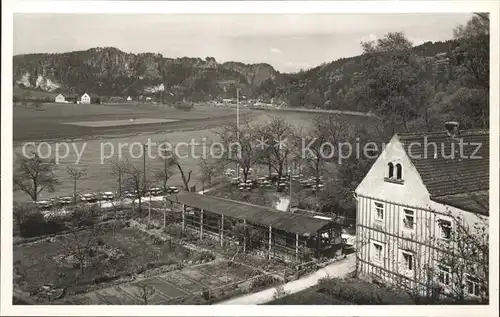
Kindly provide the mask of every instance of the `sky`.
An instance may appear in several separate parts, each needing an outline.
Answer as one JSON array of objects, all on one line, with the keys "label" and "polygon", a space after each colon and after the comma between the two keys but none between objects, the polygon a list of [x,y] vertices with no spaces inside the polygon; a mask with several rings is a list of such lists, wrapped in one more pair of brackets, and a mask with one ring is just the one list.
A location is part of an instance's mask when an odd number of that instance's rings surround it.
[{"label": "sky", "polygon": [[215,57],[217,62],[236,61],[247,63],[269,63],[281,72],[292,72],[313,67],[344,57],[356,56],[361,53],[360,41],[375,40],[390,32],[402,31],[416,45],[429,41],[444,41],[452,38],[453,29],[458,25],[466,22],[472,15],[467,13],[383,14],[230,14],[208,14],[202,15],[182,14],[42,14],[14,14],[14,54],[41,53],[58,53],[100,47],[112,46],[126,52],[135,53],[151,52],[160,53],[165,57]]}]

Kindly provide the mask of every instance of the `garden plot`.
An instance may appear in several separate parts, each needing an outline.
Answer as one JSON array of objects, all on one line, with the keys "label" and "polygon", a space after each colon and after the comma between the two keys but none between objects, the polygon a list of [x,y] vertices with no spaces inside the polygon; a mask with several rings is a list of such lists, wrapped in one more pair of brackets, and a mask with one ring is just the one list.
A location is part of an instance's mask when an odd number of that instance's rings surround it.
[{"label": "garden plot", "polygon": [[[15,285],[22,290],[30,292],[36,292],[41,288],[59,289],[67,286],[68,292],[81,292],[96,284],[112,281],[118,278],[137,274],[157,267],[177,264],[197,255],[177,244],[167,242],[163,243],[152,242],[149,236],[135,228],[123,227],[121,228],[109,228],[105,231],[97,233],[98,245],[95,249],[92,259],[96,261],[93,266],[86,267],[83,271],[83,275],[70,251],[70,245],[75,242],[75,238],[85,242],[91,233],[86,231],[75,234],[64,235],[15,246],[13,254],[14,260]],[[75,276],[81,276],[76,283]]]},{"label": "garden plot", "polygon": [[229,284],[245,280],[259,274],[259,272],[249,267],[236,264],[232,266],[228,266],[226,261],[212,261],[212,262],[201,264],[143,279],[129,283],[125,283],[120,285],[99,290],[71,297],[65,298],[59,301],[62,304],[75,304],[79,303],[92,304],[125,304],[130,305],[143,303],[141,296],[139,285],[147,285],[155,289],[154,294],[148,298],[148,304],[167,304],[174,299],[188,297],[199,296],[203,290],[219,288]]}]

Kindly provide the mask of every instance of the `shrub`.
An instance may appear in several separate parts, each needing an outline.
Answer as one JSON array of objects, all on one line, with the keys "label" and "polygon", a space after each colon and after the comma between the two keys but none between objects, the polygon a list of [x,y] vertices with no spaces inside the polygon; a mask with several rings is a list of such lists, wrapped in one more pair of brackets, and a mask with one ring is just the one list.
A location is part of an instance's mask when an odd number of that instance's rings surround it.
[{"label": "shrub", "polygon": [[410,297],[406,294],[397,292],[387,287],[383,287],[370,283],[353,279],[344,279],[334,278],[332,279],[324,279],[319,282],[318,287],[318,292],[322,293],[336,299],[349,302],[360,305],[387,304],[414,304]]},{"label": "shrub", "polygon": [[270,275],[263,275],[256,278],[252,281],[252,284],[251,289],[254,290],[260,289],[268,286],[273,284],[277,282],[277,279],[274,277]]},{"label": "shrub", "polygon": [[96,241],[97,245],[101,246],[105,244],[103,239],[102,237],[98,237]]},{"label": "shrub", "polygon": [[28,238],[57,233],[66,229],[65,225],[61,222],[56,219],[46,220],[42,213],[36,209],[17,209],[15,206],[14,211],[14,218],[17,223],[19,228],[19,232],[22,237],[28,237]]},{"label": "shrub", "polygon": [[278,285],[275,289],[275,293],[273,294],[273,298],[276,300],[284,297],[288,295],[288,293],[284,290],[284,286],[281,284],[282,285]]},{"label": "shrub", "polygon": [[194,106],[191,104],[180,102],[176,102],[174,105],[175,108],[181,110],[186,111],[190,111],[192,110]]}]

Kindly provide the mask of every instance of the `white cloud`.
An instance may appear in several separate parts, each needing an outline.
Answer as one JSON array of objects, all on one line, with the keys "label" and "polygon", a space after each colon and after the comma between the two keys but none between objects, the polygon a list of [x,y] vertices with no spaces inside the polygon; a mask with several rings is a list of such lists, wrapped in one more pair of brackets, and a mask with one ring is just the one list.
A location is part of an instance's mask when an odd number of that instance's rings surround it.
[{"label": "white cloud", "polygon": [[277,48],[272,48],[269,50],[273,53],[278,54],[283,52],[279,49]]}]

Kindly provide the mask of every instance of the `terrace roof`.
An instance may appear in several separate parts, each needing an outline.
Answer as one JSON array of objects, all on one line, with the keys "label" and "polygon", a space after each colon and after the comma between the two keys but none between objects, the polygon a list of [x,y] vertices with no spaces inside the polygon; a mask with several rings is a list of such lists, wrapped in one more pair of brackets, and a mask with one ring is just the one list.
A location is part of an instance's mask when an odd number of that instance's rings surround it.
[{"label": "terrace roof", "polygon": [[310,235],[333,223],[331,220],[320,219],[298,214],[286,213],[270,208],[217,197],[190,192],[183,192],[176,195],[169,196],[172,201],[208,211],[216,214],[223,215],[237,219],[242,220],[246,219],[246,221],[259,225],[268,226],[288,232],[295,233],[302,235]]}]

